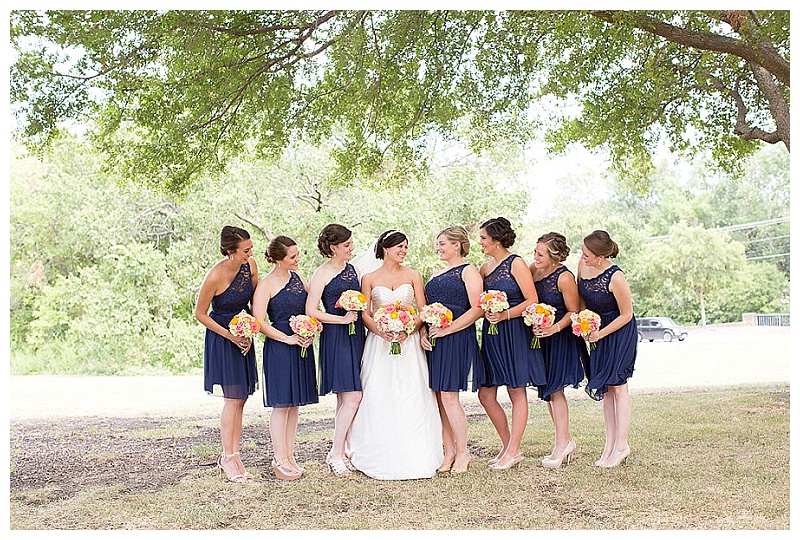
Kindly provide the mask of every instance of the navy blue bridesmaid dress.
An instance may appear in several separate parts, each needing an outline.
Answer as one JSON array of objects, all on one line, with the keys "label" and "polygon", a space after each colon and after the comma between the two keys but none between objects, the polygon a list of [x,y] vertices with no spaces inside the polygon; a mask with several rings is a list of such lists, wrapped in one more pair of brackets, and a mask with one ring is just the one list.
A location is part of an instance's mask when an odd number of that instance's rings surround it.
[{"label": "navy blue bridesmaid dress", "polygon": [[[481,361],[477,363],[474,376],[478,387],[488,387],[505,386],[512,388],[545,385],[546,381],[543,356],[540,349],[530,349],[532,331],[525,325],[522,317],[516,317],[509,320],[504,320],[497,323],[497,335],[488,335],[489,322],[484,319],[482,328]],[[519,256],[512,254],[504,260],[488,275],[484,279],[484,290],[500,290],[506,292],[508,303],[511,308],[525,302],[525,298],[511,271],[512,261]]]},{"label": "navy blue bridesmaid dress", "polygon": [[[301,347],[297,345],[290,345],[266,337],[263,355],[264,391],[264,406],[278,408],[300,406],[318,402],[315,359],[313,345],[309,346],[305,357],[301,357]],[[272,326],[288,335],[294,334],[289,323],[290,316],[304,314],[307,292],[300,277],[295,272],[290,272],[290,280],[268,303],[267,314]]]},{"label": "navy blue bridesmaid dress", "polygon": [[[558,392],[569,386],[577,388],[585,376],[580,354],[580,348],[585,346],[583,338],[572,333],[571,324],[567,324],[560,332],[544,338],[540,338],[541,348],[543,354],[546,374],[546,384],[538,387],[538,398],[549,402],[551,394]],[[566,271],[574,281],[574,275],[564,266],[560,266],[549,275],[534,283],[536,288],[539,302],[552,306],[556,311],[555,320],[559,321],[568,310],[563,295],[558,288],[558,281],[561,275]]]},{"label": "navy blue bridesmaid dress", "polygon": [[[602,399],[609,386],[624,385],[632,375],[636,358],[638,340],[635,316],[626,325],[596,342],[596,348],[589,353],[585,349],[581,350],[588,381],[585,390],[591,398],[598,401]],[[620,316],[620,311],[614,295],[609,290],[610,282],[614,273],[621,270],[618,266],[612,265],[596,277],[589,279],[582,278],[578,283],[579,293],[588,309],[600,315],[601,319],[601,328],[606,327],[615,319]]]},{"label": "navy blue bridesmaid dress", "polygon": [[[366,335],[360,311],[355,325],[355,334],[349,334],[349,324],[325,324],[320,335],[319,357],[320,361],[320,395],[343,392],[362,390],[360,374],[361,362]],[[347,262],[345,268],[326,285],[321,294],[321,299],[326,313],[342,316],[346,314],[345,309],[334,307],[340,296],[346,290],[360,290],[359,280],[355,268]]]},{"label": "navy blue bridesmaid dress", "polygon": [[[255,350],[252,346],[246,355],[242,355],[241,350],[235,343],[206,328],[204,347],[204,390],[213,394],[215,385],[221,388],[223,396],[230,399],[245,399],[256,391],[258,379],[255,355]],[[241,266],[234,279],[225,291],[212,298],[210,317],[216,322],[227,329],[231,320],[244,309],[247,313],[251,313],[250,305],[254,290],[249,262]]]},{"label": "navy blue bridesmaid dress", "polygon": [[[474,324],[455,333],[436,339],[432,351],[427,352],[429,368],[429,387],[435,391],[457,392],[468,389],[468,381],[470,373],[480,354]],[[468,292],[461,276],[467,264],[463,264],[445,271],[431,278],[425,286],[426,299],[430,304],[439,302],[452,311],[454,321],[471,308]],[[473,390],[478,389],[473,380]]]}]

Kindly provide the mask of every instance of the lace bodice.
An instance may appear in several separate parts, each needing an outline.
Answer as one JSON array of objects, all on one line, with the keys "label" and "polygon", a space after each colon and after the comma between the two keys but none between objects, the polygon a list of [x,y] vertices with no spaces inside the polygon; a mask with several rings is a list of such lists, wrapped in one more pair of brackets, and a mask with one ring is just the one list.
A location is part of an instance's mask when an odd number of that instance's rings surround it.
[{"label": "lace bodice", "polygon": [[300,277],[295,272],[290,272],[290,278],[286,285],[269,301],[267,309],[267,314],[274,327],[288,327],[289,318],[293,315],[304,314],[307,292]]},{"label": "lace bodice", "polygon": [[561,275],[565,272],[569,273],[574,281],[574,276],[567,267],[561,266],[542,279],[534,283],[537,293],[538,301],[549,305],[556,309],[556,315],[559,320],[568,310],[564,301],[563,295],[558,288],[558,281]]},{"label": "lace bodice", "polygon": [[614,273],[621,270],[618,266],[612,265],[596,277],[591,279],[583,278],[578,282],[579,293],[585,303],[587,308],[599,314],[614,312],[618,312],[619,308],[615,298],[609,289],[611,279]]},{"label": "lace bodice", "polygon": [[409,283],[404,283],[393,290],[383,286],[377,286],[373,287],[371,295],[372,310],[373,314],[383,304],[393,302],[399,300],[403,303],[409,305],[414,305],[415,298],[413,286]]},{"label": "lace bodice", "polygon": [[440,302],[452,311],[454,320],[470,309],[471,307],[467,290],[461,276],[466,264],[463,264],[452,268],[444,272],[431,278],[425,286],[426,296],[428,303]]},{"label": "lace bodice", "polygon": [[243,309],[247,310],[252,299],[254,290],[251,277],[251,271],[249,263],[244,263],[240,268],[235,277],[227,289],[218,295],[212,298],[211,305],[212,311],[214,315],[238,313]]},{"label": "lace bodice", "polygon": [[488,275],[484,279],[484,290],[500,290],[506,293],[509,306],[513,307],[523,302],[525,299],[522,291],[511,272],[512,261],[519,256],[515,254],[512,254],[504,260]]},{"label": "lace bodice", "polygon": [[331,314],[340,315],[345,315],[346,311],[342,308],[338,308],[334,307],[342,293],[346,290],[360,290],[360,286],[358,276],[355,269],[351,264],[347,263],[344,269],[327,284],[323,290],[321,296],[322,302],[326,312]]}]

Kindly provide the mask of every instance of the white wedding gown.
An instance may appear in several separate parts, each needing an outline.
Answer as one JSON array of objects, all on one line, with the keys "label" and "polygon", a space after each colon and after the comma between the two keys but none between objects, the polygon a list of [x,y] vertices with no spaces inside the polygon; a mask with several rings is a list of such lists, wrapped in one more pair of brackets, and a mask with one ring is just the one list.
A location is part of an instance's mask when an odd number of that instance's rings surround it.
[{"label": "white wedding gown", "polygon": [[[350,460],[355,467],[370,477],[383,480],[396,480],[434,477],[443,460],[443,452],[440,417],[435,395],[430,389],[427,360],[418,335],[415,331],[402,343],[400,355],[389,355],[390,344],[378,335],[368,333],[362,358],[361,377],[363,392],[362,401],[350,429],[348,439]],[[414,290],[412,284],[404,284],[393,290],[379,285],[372,289],[373,312],[382,304],[397,300],[410,305],[414,303]]]}]

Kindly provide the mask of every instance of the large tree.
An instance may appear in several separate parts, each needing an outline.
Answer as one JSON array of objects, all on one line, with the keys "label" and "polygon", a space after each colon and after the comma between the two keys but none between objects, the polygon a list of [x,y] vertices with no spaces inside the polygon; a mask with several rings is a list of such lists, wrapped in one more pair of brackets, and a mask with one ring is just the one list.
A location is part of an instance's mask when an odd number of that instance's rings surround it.
[{"label": "large tree", "polygon": [[572,140],[610,151],[616,168],[634,176],[649,171],[649,157],[665,133],[674,151],[710,150],[719,164],[732,169],[759,142],[789,144],[789,11],[309,11],[12,11],[11,39],[17,53],[12,68],[11,100],[24,137],[36,146],[48,143],[66,121],[91,122],[93,136],[118,172],[180,192],[203,171],[222,170],[229,157],[248,151],[275,157],[294,138],[337,140],[335,155],[343,177],[373,172],[390,157],[395,170],[423,162],[429,138],[466,136],[473,149],[481,150],[501,138],[523,142],[545,129],[551,149],[558,150]]}]

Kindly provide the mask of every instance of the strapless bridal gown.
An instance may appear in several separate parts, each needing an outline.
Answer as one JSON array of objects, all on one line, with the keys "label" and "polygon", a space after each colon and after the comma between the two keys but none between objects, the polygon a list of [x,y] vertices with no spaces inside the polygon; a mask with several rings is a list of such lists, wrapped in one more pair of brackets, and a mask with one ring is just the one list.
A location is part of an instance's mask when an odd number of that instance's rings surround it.
[{"label": "strapless bridal gown", "polygon": [[[389,355],[390,343],[372,333],[368,333],[362,358],[361,377],[363,392],[362,402],[351,426],[348,439],[350,460],[355,467],[370,477],[383,480],[396,480],[434,477],[443,460],[441,422],[435,395],[430,389],[426,356],[420,344],[419,336],[416,332],[401,343],[401,355]],[[394,290],[381,286],[372,289],[372,306],[373,312],[382,304],[397,300],[410,305],[414,303],[414,292],[412,284],[403,284]]]}]

